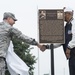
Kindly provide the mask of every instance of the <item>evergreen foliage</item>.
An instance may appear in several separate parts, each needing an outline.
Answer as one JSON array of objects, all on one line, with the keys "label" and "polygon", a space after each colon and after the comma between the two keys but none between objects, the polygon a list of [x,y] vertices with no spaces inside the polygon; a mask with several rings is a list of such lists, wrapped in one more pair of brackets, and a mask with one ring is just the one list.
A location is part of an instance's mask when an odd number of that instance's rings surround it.
[{"label": "evergreen foliage", "polygon": [[[36,58],[33,54],[30,53],[31,49],[29,49],[30,45],[27,44],[22,41],[22,40],[14,38],[13,40],[14,50],[17,55],[26,63],[29,68],[29,75],[34,75],[34,74],[33,70],[36,68],[33,66],[35,64],[37,59]],[[6,71],[6,75],[11,75],[7,73],[9,72],[8,71]]]}]

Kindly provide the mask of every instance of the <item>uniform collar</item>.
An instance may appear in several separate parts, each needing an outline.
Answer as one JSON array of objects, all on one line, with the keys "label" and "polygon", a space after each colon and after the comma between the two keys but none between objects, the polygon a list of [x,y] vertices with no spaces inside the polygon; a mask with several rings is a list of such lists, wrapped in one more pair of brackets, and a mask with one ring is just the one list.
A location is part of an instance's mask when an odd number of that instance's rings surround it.
[{"label": "uniform collar", "polygon": [[70,24],[73,19],[72,17],[69,22],[66,23],[69,24]]},{"label": "uniform collar", "polygon": [[4,21],[2,22],[6,25],[11,26],[8,22]]}]

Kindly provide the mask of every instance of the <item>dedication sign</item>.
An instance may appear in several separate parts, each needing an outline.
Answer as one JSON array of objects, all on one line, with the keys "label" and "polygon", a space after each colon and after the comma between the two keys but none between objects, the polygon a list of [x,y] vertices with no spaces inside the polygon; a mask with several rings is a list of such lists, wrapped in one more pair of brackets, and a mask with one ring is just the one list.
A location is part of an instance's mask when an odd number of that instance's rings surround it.
[{"label": "dedication sign", "polygon": [[64,43],[64,10],[63,9],[53,10],[45,10],[39,9],[38,16],[39,14],[39,42],[42,43]]}]

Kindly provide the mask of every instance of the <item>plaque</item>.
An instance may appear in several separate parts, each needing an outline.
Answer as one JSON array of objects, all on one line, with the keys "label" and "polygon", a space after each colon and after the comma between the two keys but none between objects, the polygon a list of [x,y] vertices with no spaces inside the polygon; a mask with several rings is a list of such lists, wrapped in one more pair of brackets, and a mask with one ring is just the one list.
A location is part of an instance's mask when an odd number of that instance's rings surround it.
[{"label": "plaque", "polygon": [[64,10],[62,9],[55,10],[57,9],[53,10],[46,10],[42,9],[44,10],[40,9],[39,8],[38,14],[39,18],[38,16],[39,24],[39,42],[42,43],[64,43]]}]

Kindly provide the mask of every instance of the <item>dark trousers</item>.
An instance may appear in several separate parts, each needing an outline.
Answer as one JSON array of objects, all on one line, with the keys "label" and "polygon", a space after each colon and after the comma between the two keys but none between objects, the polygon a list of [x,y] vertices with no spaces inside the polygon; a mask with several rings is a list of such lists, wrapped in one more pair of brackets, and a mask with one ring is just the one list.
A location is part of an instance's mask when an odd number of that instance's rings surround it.
[{"label": "dark trousers", "polygon": [[75,75],[75,57],[71,58],[69,60],[69,67],[70,75]]}]

